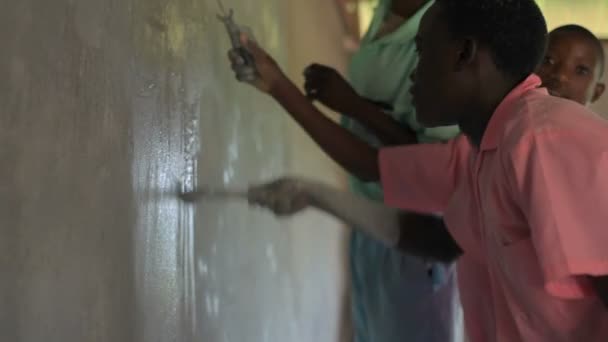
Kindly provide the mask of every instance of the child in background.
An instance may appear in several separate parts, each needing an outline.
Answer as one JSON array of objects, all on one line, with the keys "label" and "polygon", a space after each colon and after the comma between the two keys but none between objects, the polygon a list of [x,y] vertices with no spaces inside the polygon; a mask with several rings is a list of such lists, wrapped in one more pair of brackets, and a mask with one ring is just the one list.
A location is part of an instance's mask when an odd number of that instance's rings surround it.
[{"label": "child in background", "polygon": [[547,51],[544,59],[537,71],[542,80],[543,86],[547,88],[550,94],[575,101],[585,106],[598,100],[605,90],[605,85],[602,81],[604,70],[605,56],[603,46],[597,37],[587,29],[578,25],[565,25],[557,28],[550,33]]}]

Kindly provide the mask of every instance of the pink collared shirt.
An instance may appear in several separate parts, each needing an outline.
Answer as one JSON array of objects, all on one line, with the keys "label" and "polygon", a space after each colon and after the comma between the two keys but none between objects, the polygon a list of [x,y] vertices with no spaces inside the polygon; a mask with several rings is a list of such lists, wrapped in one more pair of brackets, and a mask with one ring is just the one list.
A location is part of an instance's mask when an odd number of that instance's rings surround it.
[{"label": "pink collared shirt", "polygon": [[608,342],[608,312],[592,288],[588,276],[608,275],[608,122],[574,102],[549,96],[545,89],[539,89],[540,79],[532,74],[505,98],[495,112],[487,128],[479,149],[472,146],[466,137],[461,136],[445,144],[428,144],[383,149],[379,158],[386,203],[395,207],[429,213],[443,212],[447,227],[464,252],[458,263],[459,283],[467,333],[471,342],[536,342]]}]

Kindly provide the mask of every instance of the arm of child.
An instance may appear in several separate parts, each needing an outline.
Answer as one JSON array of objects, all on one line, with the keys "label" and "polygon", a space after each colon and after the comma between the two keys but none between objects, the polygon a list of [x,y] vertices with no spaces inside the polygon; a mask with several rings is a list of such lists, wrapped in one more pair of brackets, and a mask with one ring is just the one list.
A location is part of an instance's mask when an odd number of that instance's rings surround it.
[{"label": "arm of child", "polygon": [[389,146],[413,144],[417,142],[416,132],[385,113],[374,103],[358,95],[356,92],[340,74],[334,69],[323,65],[313,64],[305,69],[304,75],[306,80],[304,88],[309,99],[317,100],[331,109],[342,114],[350,117],[369,129],[384,145]]},{"label": "arm of child", "polygon": [[[249,41],[243,36],[243,44],[250,52],[256,62],[257,78],[250,83],[259,89],[273,96],[277,101],[330,157],[352,174],[364,181],[375,181],[379,180],[378,159],[378,150],[362,140],[321,113],[282,72],[274,60],[253,42]],[[238,75],[243,62],[237,53],[231,52],[229,56],[232,63],[232,67]]]},{"label": "arm of child", "polygon": [[396,248],[409,254],[442,262],[450,262],[459,256],[462,252],[447,230],[441,218],[433,215],[428,215],[405,211],[388,207],[380,203],[346,192],[335,189],[319,183],[298,179],[282,179],[271,183],[253,187],[249,190],[249,197],[250,203],[268,208],[278,215],[291,215],[308,207],[313,207],[323,211],[339,219],[392,248]]},{"label": "arm of child", "polygon": [[324,115],[302,94],[292,82],[285,78],[271,93],[274,97],[292,117],[331,158],[356,177],[363,181],[379,181],[378,157],[379,153],[378,149],[359,138]]}]

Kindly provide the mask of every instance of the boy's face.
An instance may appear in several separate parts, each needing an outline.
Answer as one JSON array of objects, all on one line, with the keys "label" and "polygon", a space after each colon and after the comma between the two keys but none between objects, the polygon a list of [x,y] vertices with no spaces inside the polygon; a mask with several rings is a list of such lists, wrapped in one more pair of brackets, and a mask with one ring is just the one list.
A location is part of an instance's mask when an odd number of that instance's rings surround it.
[{"label": "boy's face", "polygon": [[600,57],[594,42],[579,33],[566,31],[550,33],[548,47],[546,56],[537,72],[551,95],[573,100],[581,104],[586,105],[597,100],[603,93],[605,86],[600,81]]},{"label": "boy's face", "polygon": [[460,47],[450,34],[439,4],[435,3],[429,9],[422,18],[416,40],[416,44],[419,55],[419,61],[415,72],[412,76],[414,83],[411,89],[413,97],[413,103],[416,109],[418,122],[427,127],[433,127],[457,124],[465,104],[470,86],[465,77],[457,69],[459,51]]}]

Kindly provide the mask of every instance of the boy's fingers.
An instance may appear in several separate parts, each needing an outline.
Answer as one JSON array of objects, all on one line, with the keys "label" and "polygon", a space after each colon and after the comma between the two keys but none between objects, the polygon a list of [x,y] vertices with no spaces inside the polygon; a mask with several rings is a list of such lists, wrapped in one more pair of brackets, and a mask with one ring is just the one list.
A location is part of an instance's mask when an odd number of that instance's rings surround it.
[{"label": "boy's fingers", "polygon": [[258,61],[266,57],[267,56],[266,52],[257,45],[254,41],[250,40],[247,34],[243,33],[241,33],[240,38],[241,42],[246,49],[250,52],[254,59],[254,60]]}]

